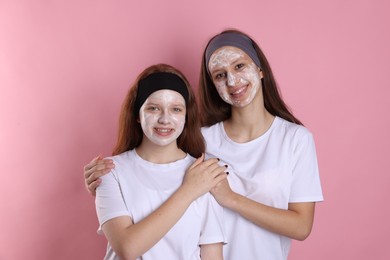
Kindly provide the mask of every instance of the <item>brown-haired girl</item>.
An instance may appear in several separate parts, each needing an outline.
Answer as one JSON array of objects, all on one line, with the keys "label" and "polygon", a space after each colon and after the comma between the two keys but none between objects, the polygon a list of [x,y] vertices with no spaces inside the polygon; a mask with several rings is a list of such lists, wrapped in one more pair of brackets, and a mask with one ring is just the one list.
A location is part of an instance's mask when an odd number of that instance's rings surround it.
[{"label": "brown-haired girl", "polygon": [[203,127],[202,132],[207,145],[206,153],[212,157],[218,157],[229,166],[229,178],[219,183],[211,192],[219,203],[224,207],[224,216],[229,244],[224,249],[224,259],[265,259],[282,260],[287,259],[292,239],[303,240],[311,233],[314,216],[315,202],[323,199],[317,163],[315,147],[312,135],[288,109],[281,97],[267,59],[256,43],[247,35],[236,30],[227,30],[213,37],[208,43],[203,56],[200,79],[199,95]]}]

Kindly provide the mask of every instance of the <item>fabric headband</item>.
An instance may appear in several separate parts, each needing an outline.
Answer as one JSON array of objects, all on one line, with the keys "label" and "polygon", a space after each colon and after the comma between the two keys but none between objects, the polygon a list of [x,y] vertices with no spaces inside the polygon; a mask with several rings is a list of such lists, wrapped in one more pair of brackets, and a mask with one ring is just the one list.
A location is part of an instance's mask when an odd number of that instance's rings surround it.
[{"label": "fabric headband", "polygon": [[141,107],[149,96],[154,92],[165,89],[172,90],[177,92],[182,95],[187,104],[189,97],[189,95],[186,83],[180,77],[173,73],[165,72],[158,72],[154,73],[139,81],[138,85],[136,101],[135,102],[135,108],[134,112],[138,113]]},{"label": "fabric headband", "polygon": [[252,43],[252,40],[246,36],[239,33],[233,32],[227,32],[218,35],[212,39],[207,47],[205,54],[206,67],[208,71],[208,66],[211,55],[218,49],[225,46],[231,46],[236,47],[244,51],[254,62],[261,69],[261,64],[256,51]]}]

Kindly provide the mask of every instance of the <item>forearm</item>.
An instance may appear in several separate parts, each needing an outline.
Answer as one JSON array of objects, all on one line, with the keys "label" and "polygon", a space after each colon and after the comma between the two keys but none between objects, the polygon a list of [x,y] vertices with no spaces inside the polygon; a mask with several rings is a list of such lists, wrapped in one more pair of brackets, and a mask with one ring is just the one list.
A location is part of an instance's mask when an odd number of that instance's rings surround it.
[{"label": "forearm", "polygon": [[202,260],[223,260],[223,249],[222,251],[223,244],[221,243],[215,243],[213,244],[207,244],[201,245],[200,253],[201,257]]},{"label": "forearm", "polygon": [[298,240],[304,240],[310,234],[313,222],[314,212],[314,203],[290,203],[288,209],[281,209],[272,207],[249,199],[239,194],[235,193],[233,197],[225,207],[229,208],[236,212],[256,225],[275,233]]},{"label": "forearm", "polygon": [[[135,224],[131,224],[121,229],[121,232],[116,232],[111,229],[111,235],[107,236],[110,243],[113,247],[115,252],[124,259],[134,259],[143,254],[155,245],[160,239],[164,237],[167,233],[177,222],[180,219],[191,203],[193,199],[180,189],[172,195],[169,199],[147,217]],[[103,224],[103,230],[106,232],[105,228]]]}]

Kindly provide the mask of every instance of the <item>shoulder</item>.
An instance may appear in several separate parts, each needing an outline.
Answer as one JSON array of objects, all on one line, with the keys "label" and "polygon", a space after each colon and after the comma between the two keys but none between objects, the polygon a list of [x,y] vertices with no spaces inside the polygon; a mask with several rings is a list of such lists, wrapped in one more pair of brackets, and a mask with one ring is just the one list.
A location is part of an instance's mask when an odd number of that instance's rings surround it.
[{"label": "shoulder", "polygon": [[114,161],[115,166],[119,166],[125,164],[129,162],[133,156],[133,150],[132,150],[113,156],[105,158],[106,159],[110,159]]},{"label": "shoulder", "polygon": [[220,127],[221,122],[217,123],[211,126],[206,126],[201,128],[201,131],[204,137],[212,136],[213,135],[219,133]]},{"label": "shoulder", "polygon": [[197,158],[194,157],[187,153],[185,157],[174,162],[169,164],[170,165],[172,165],[172,167],[176,167],[185,169],[186,170],[195,162]]},{"label": "shoulder", "polygon": [[201,129],[202,132],[209,132],[215,130],[220,123],[216,123],[216,124],[209,126],[203,126]]},{"label": "shoulder", "polygon": [[312,134],[309,129],[301,125],[296,124],[288,121],[279,117],[276,117],[275,120],[277,120],[275,129],[276,131],[295,139],[310,138],[312,138]]},{"label": "shoulder", "polygon": [[134,161],[134,157],[133,150],[131,150],[114,156],[104,158],[113,160],[115,166],[116,167],[111,170],[109,174],[102,176],[103,177],[107,176],[107,178],[109,178],[108,176],[114,177],[116,180],[122,172],[126,172],[126,169],[133,167],[131,162]]},{"label": "shoulder", "polygon": [[298,124],[292,123],[283,119],[280,119],[280,123],[277,132],[279,132],[279,136],[287,146],[293,149],[293,154],[300,154],[304,153],[308,156],[310,154],[315,154],[315,143],[313,135],[310,130],[303,126]]}]

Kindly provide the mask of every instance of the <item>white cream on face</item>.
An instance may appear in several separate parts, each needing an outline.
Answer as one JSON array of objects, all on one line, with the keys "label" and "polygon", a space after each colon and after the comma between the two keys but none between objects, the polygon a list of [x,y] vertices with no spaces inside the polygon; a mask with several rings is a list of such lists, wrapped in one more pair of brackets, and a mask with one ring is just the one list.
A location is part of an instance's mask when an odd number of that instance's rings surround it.
[{"label": "white cream on face", "polygon": [[250,57],[245,52],[240,49],[235,47],[227,46],[228,47],[223,47],[217,50],[211,55],[208,66],[210,73],[212,76],[213,82],[221,98],[226,102],[234,106],[243,107],[251,103],[259,90],[261,85],[261,77],[259,69]]},{"label": "white cream on face", "polygon": [[162,90],[159,90],[151,94],[146,100],[140,109],[139,113],[141,126],[144,134],[150,141],[159,146],[165,146],[176,141],[184,129],[186,113],[186,108],[185,101],[182,95],[175,91],[166,89]]}]

